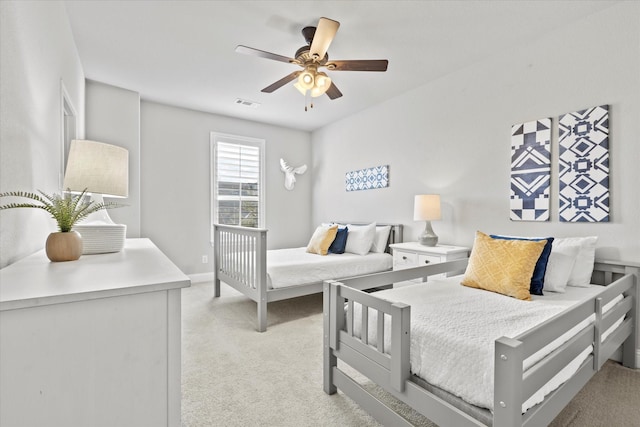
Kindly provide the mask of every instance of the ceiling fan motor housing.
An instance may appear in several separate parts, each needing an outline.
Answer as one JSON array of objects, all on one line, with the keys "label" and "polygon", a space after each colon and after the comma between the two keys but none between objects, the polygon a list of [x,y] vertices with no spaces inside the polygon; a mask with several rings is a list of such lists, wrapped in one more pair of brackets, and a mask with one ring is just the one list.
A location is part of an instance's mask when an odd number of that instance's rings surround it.
[{"label": "ceiling fan motor housing", "polygon": [[308,46],[303,46],[298,49],[295,54],[295,59],[303,66],[311,62],[317,63],[320,67],[326,64],[329,58],[327,52],[323,59],[319,61],[314,57],[310,53],[310,46],[306,45]]}]

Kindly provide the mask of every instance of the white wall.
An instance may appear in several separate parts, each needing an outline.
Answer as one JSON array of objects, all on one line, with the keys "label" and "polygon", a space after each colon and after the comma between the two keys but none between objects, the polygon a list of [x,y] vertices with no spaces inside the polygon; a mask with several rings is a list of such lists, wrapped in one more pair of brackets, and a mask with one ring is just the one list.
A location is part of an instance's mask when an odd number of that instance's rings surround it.
[{"label": "white wall", "polygon": [[[304,132],[144,101],[141,105],[141,235],[152,239],[165,254],[186,274],[212,273],[212,249],[210,245],[210,131],[266,139],[266,227],[269,231],[268,238],[268,248],[275,248],[307,245],[311,230],[311,172],[298,177],[295,189],[291,191],[284,190],[284,174],[280,171],[279,158],[284,158],[292,165],[311,164],[310,133]],[[201,264],[202,255],[208,255],[210,264]]]},{"label": "white wall", "polygon": [[[24,2],[0,1],[0,192],[13,191],[31,191],[58,192],[60,184],[62,141],[61,79],[64,83],[78,116],[78,135],[82,136],[84,132],[84,75],[63,4],[57,1],[43,2]],[[44,211],[33,209],[13,209],[0,212],[0,268],[44,247],[46,236],[57,228]]]},{"label": "white wall", "polygon": [[140,237],[140,95],[136,92],[90,80],[86,81],[86,117],[85,126],[87,139],[116,145],[125,148],[129,151],[129,196],[125,199],[107,199],[110,201],[122,204],[126,206],[108,211],[109,215],[116,224],[127,224],[127,238]]},{"label": "white wall", "polygon": [[[598,257],[640,261],[640,169],[637,164],[640,159],[640,53],[640,2],[625,2],[541,37],[537,42],[508,51],[432,82],[313,133],[313,223],[335,218],[405,223],[405,240],[415,240],[425,225],[412,220],[413,195],[433,192],[442,194],[443,220],[432,224],[442,243],[472,245],[476,229],[492,233],[565,236],[598,235]],[[557,176],[557,117],[561,114],[602,104],[610,104],[611,221],[607,224],[560,223],[558,219]],[[509,220],[510,134],[511,125],[544,117],[553,117],[552,164],[552,212],[550,222],[513,222]],[[344,172],[384,164],[390,164],[390,188],[345,193]]]}]

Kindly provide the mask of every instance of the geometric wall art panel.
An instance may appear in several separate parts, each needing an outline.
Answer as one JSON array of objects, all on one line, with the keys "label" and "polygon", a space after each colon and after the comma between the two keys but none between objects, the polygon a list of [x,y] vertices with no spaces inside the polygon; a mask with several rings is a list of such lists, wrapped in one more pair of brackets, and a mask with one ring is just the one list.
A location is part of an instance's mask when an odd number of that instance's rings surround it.
[{"label": "geometric wall art panel", "polygon": [[603,105],[559,116],[559,216],[561,222],[608,222],[610,213],[609,208],[609,128],[608,105]]},{"label": "geometric wall art panel", "polygon": [[551,218],[549,214],[550,196],[550,152],[551,118],[546,118],[512,126],[511,140],[510,219],[516,221],[547,221]]},{"label": "geometric wall art panel", "polygon": [[345,185],[346,191],[353,191],[373,189],[387,187],[389,186],[389,166],[385,165],[348,172],[345,175]]}]

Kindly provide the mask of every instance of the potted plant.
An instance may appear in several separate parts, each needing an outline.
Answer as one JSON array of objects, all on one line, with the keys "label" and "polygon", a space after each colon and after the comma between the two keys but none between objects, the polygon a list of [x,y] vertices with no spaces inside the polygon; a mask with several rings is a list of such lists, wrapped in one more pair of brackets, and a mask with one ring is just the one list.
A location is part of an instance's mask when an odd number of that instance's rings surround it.
[{"label": "potted plant", "polygon": [[45,210],[56,220],[59,231],[50,234],[47,239],[45,247],[47,256],[52,262],[77,260],[81,256],[83,248],[80,234],[72,229],[74,225],[96,211],[113,208],[122,206],[115,203],[99,203],[85,199],[86,189],[79,194],[73,194],[68,190],[64,195],[56,194],[50,195],[38,190],[39,194],[27,192],[8,192],[0,193],[0,197],[20,197],[30,199],[35,202],[11,203],[4,205],[0,205],[0,210],[16,208],[36,208]]}]

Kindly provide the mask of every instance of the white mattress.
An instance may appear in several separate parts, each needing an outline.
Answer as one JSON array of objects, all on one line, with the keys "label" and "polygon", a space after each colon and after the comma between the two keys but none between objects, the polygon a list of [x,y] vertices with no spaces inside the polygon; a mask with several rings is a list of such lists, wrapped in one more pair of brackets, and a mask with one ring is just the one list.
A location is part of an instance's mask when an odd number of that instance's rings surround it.
[{"label": "white mattress", "polygon": [[267,272],[269,289],[274,289],[297,285],[309,284],[325,280],[351,277],[385,271],[392,269],[393,262],[392,255],[385,253],[369,253],[365,255],[358,255],[349,253],[339,254],[329,254],[325,256],[307,253],[305,247],[273,250],[267,251]]},{"label": "white mattress", "polygon": [[[534,301],[523,301],[486,291],[459,285],[462,275],[431,282],[376,292],[382,298],[411,305],[411,332],[410,355],[411,371],[424,380],[453,394],[474,405],[492,410],[493,406],[494,341],[503,336],[513,338],[566,309],[602,291],[605,287],[593,285],[587,288],[568,287],[565,294],[548,293],[544,296],[532,296]],[[545,396],[572,376],[592,350],[588,348],[557,377],[526,401],[522,408],[523,412],[541,402]],[[563,343],[577,331],[572,331],[524,361],[525,370]],[[354,332],[359,335],[361,326],[356,323],[361,318],[357,304],[354,308]],[[369,321],[369,331],[375,331],[376,313],[370,310]],[[583,322],[583,327],[594,319],[588,319]],[[385,348],[389,348],[389,342],[385,342]],[[391,337],[387,331],[385,338]],[[369,341],[375,341],[373,335]]]}]

